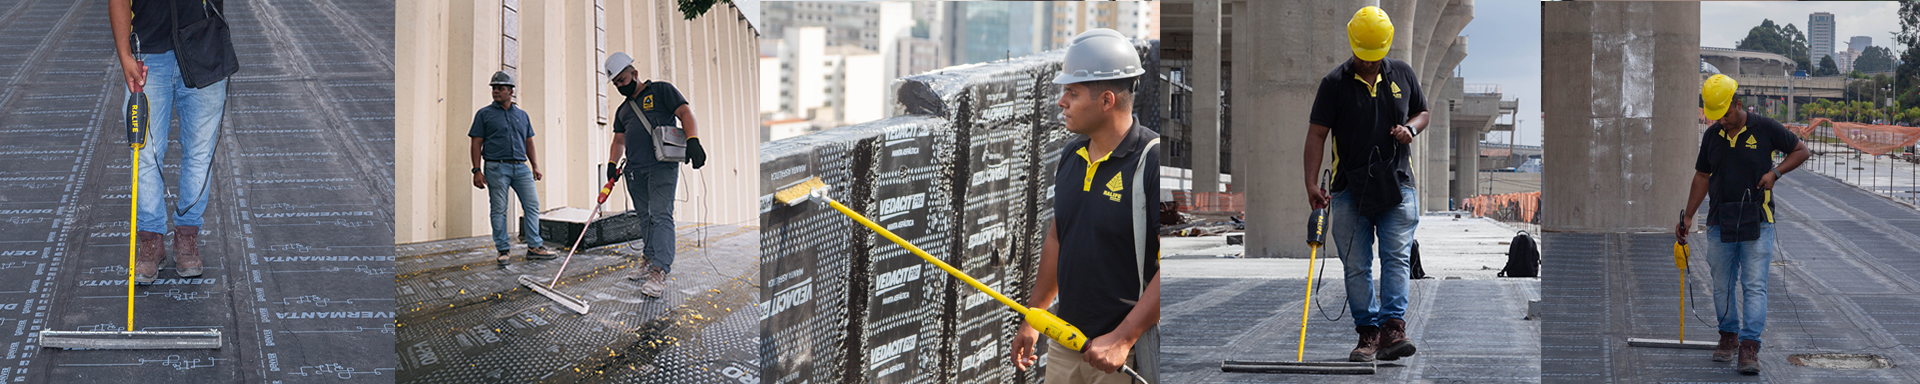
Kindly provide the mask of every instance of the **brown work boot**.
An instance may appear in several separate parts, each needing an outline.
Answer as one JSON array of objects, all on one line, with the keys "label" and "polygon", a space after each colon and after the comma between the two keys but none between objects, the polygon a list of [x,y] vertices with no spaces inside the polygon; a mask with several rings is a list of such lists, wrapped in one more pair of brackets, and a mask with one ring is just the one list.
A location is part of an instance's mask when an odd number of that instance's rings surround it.
[{"label": "brown work boot", "polygon": [[1376,350],[1376,343],[1378,339],[1379,328],[1376,326],[1357,326],[1356,330],[1359,335],[1359,340],[1356,347],[1352,351],[1349,357],[1349,361],[1356,362],[1364,362],[1373,361]]},{"label": "brown work boot", "polygon": [[1735,354],[1739,346],[1738,333],[1719,331],[1720,339],[1714,353],[1712,355],[1712,361],[1719,362],[1729,362],[1734,360]]},{"label": "brown work boot", "polygon": [[650,269],[650,262],[644,260],[637,266],[631,269],[626,276],[626,279],[634,281],[639,281],[646,278]]},{"label": "brown work boot", "polygon": [[165,242],[164,235],[160,233],[144,231],[138,231],[136,241],[136,260],[134,268],[135,280],[137,284],[145,285],[154,282],[157,277],[159,265],[165,258]]},{"label": "brown work boot", "polygon": [[183,278],[201,277],[203,264],[202,260],[199,256],[197,239],[200,227],[194,226],[176,226],[174,233],[174,246],[176,266],[178,275]]},{"label": "brown work boot", "polygon": [[556,258],[556,252],[543,246],[529,246],[525,258],[531,260],[547,260]]},{"label": "brown work boot", "polygon": [[1737,371],[1744,375],[1757,375],[1760,371],[1757,354],[1760,348],[1760,342],[1756,340],[1741,340],[1738,350],[1738,354]]},{"label": "brown work boot", "polygon": [[667,280],[667,272],[662,269],[650,266],[647,280],[641,288],[641,293],[647,296],[655,298],[659,298],[664,290]]},{"label": "brown work boot", "polygon": [[496,263],[503,266],[509,264],[511,260],[510,250],[500,250],[496,259]]},{"label": "brown work boot", "polygon": [[1401,319],[1389,319],[1382,323],[1377,346],[1376,358],[1380,360],[1391,361],[1414,355],[1417,347],[1405,336],[1406,323]]}]

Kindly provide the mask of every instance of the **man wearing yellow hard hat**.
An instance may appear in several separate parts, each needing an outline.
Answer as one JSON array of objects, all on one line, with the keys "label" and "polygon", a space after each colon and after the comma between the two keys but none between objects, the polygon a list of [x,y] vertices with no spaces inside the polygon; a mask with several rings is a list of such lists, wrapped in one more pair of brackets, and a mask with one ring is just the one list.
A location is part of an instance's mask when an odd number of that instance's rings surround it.
[{"label": "man wearing yellow hard hat", "polygon": [[[1679,243],[1685,244],[1696,212],[1704,197],[1712,196],[1707,219],[1706,257],[1711,269],[1713,293],[1720,338],[1711,360],[1719,362],[1738,360],[1736,370],[1743,374],[1758,374],[1759,337],[1765,326],[1767,302],[1766,287],[1774,245],[1774,214],[1770,191],[1778,178],[1798,167],[1809,155],[1808,147],[1780,123],[1767,117],[1748,113],[1735,95],[1738,85],[1732,78],[1717,73],[1703,82],[1701,94],[1705,118],[1716,121],[1703,135],[1688,199],[1675,233]],[[1788,154],[1777,166],[1772,160],[1776,151]]]},{"label": "man wearing yellow hard hat", "polygon": [[[1428,108],[1414,70],[1405,62],[1385,57],[1392,43],[1394,28],[1385,12],[1371,5],[1358,10],[1346,27],[1352,56],[1322,79],[1310,114],[1310,131],[1305,143],[1304,166],[1305,182],[1311,206],[1317,209],[1330,207],[1332,231],[1343,265],[1348,302],[1360,340],[1350,355],[1350,361],[1395,360],[1415,354],[1416,348],[1406,336],[1405,312],[1408,301],[1410,247],[1418,221],[1418,203],[1410,168],[1410,142],[1428,125]],[[1317,186],[1323,151],[1330,133],[1334,139],[1332,193]],[[1381,272],[1378,292],[1374,286],[1371,269],[1377,239]]]}]

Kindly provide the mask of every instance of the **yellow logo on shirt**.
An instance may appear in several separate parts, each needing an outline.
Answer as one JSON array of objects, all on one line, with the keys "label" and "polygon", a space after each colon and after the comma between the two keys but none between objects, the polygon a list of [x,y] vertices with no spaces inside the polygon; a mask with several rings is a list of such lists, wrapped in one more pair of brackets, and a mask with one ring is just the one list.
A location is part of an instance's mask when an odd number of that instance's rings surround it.
[{"label": "yellow logo on shirt", "polygon": [[1397,83],[1390,82],[1390,88],[1394,98],[1399,99],[1397,98],[1402,98],[1401,90],[1397,85]]},{"label": "yellow logo on shirt", "polygon": [[1115,177],[1105,184],[1108,190],[1102,193],[1113,201],[1118,202],[1122,200],[1122,195],[1116,192],[1124,189],[1124,185],[1121,173],[1116,171]]},{"label": "yellow logo on shirt", "polygon": [[1753,136],[1749,136],[1745,143],[1747,148],[1752,149],[1757,149],[1757,142]]},{"label": "yellow logo on shirt", "polygon": [[649,111],[655,110],[653,99],[653,95],[647,95],[642,97],[642,109]]}]

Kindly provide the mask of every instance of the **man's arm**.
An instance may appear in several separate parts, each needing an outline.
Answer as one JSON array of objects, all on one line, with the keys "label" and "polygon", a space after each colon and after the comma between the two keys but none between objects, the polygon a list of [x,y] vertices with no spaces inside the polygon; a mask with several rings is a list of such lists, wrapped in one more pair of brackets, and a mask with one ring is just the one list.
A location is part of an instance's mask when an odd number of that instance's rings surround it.
[{"label": "man's arm", "polygon": [[1772,172],[1762,175],[1761,182],[1757,187],[1764,190],[1771,190],[1778,178],[1800,166],[1804,161],[1810,157],[1810,151],[1805,145],[1803,141],[1797,141],[1795,147],[1787,155],[1780,165],[1776,166]]},{"label": "man's arm", "polygon": [[[482,139],[478,137],[470,137],[471,141],[470,152],[470,161],[473,168],[479,168],[483,169],[481,159],[482,143]],[[475,187],[485,189],[484,171],[482,172],[473,172],[473,182]]]},{"label": "man's arm", "polygon": [[1412,133],[1417,134],[1424,131],[1429,126],[1430,114],[1428,111],[1422,111],[1412,117],[1404,124],[1411,127],[1414,129]]},{"label": "man's arm", "polygon": [[683,104],[676,109],[675,114],[679,120],[682,128],[685,132],[686,136],[691,137],[699,137],[694,116],[688,104]]},{"label": "man's arm", "polygon": [[132,47],[128,37],[131,32],[131,0],[110,0],[108,6],[110,25],[119,61],[129,91],[138,92],[143,90],[146,76],[146,68],[133,57],[133,52],[136,47]]},{"label": "man's arm", "polygon": [[1160,314],[1160,274],[1156,272],[1137,303],[1115,330],[1092,340],[1086,345],[1083,358],[1095,368],[1105,372],[1112,373],[1125,363],[1126,358],[1141,335],[1149,328],[1157,324]]},{"label": "man's arm", "polygon": [[541,180],[543,176],[537,163],[536,146],[535,148],[534,141],[530,138],[526,138],[524,141],[524,147],[527,157],[527,162],[534,175],[534,180]]},{"label": "man's arm", "polygon": [[1309,191],[1310,205],[1315,209],[1325,208],[1330,200],[1330,196],[1318,186],[1321,161],[1325,145],[1330,128],[1317,124],[1310,124],[1310,127],[1303,152],[1304,184]]}]

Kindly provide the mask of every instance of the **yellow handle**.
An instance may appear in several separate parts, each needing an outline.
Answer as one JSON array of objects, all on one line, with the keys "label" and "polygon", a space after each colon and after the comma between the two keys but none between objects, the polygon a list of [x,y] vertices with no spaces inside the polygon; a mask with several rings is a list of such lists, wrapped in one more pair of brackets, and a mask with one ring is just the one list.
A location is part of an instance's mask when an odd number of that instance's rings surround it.
[{"label": "yellow handle", "polygon": [[1677,268],[1682,270],[1686,269],[1689,262],[1689,250],[1688,246],[1682,244],[1676,243],[1673,248],[1674,260]]},{"label": "yellow handle", "polygon": [[937,259],[886,229],[829,197],[822,197],[830,206],[859,223],[945,271],[1024,315],[1026,321],[1037,330],[1065,346],[1077,351],[1081,350],[1087,340],[1084,334],[1076,328],[1051,313],[1022,305],[990,288],[951,266]]}]

